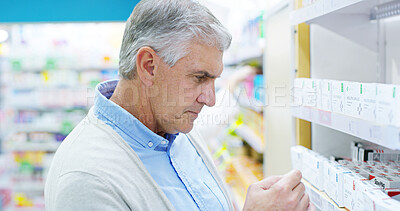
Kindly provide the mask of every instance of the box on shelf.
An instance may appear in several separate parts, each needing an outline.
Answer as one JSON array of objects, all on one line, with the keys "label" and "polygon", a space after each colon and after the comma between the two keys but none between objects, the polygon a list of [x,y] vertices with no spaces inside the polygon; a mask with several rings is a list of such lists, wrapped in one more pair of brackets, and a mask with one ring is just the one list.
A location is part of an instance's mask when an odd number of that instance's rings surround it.
[{"label": "box on shelf", "polygon": [[360,114],[361,118],[370,121],[376,121],[376,115],[377,95],[377,84],[373,83],[361,83],[360,88],[361,92],[360,97],[361,95],[361,110]]},{"label": "box on shelf", "polygon": [[303,170],[302,164],[303,162],[303,158],[304,154],[308,151],[308,149],[302,146],[298,145],[296,146],[291,147],[291,155],[292,167],[293,169],[297,169],[301,171]]},{"label": "box on shelf", "polygon": [[355,188],[355,183],[359,181],[363,181],[366,180],[366,179],[359,175],[355,173],[351,173],[347,174],[344,174],[344,178],[343,179],[344,183],[343,192],[344,190],[343,197],[343,202],[345,207],[350,210],[355,210],[355,199],[356,195]]},{"label": "box on shelf", "polygon": [[355,190],[355,194],[354,198],[355,202],[354,206],[354,210],[364,210],[365,199],[363,193],[364,192],[368,191],[377,190],[382,191],[382,189],[374,184],[370,181],[366,180],[365,181],[361,180],[356,182],[355,182],[354,186]]},{"label": "box on shelf", "polygon": [[324,186],[323,181],[324,181],[323,177],[324,167],[324,161],[327,160],[327,159],[317,154],[313,153],[313,151],[309,151],[303,155],[303,164],[302,168],[303,178],[310,182],[311,184],[319,190],[322,191],[324,190]]},{"label": "box on shelf", "polygon": [[345,98],[344,86],[344,82],[340,81],[332,81],[332,112],[344,114]]},{"label": "box on shelf", "polygon": [[376,211],[376,205],[381,202],[386,200],[390,200],[391,198],[381,190],[369,190],[364,192],[363,191],[364,201],[364,211]]},{"label": "box on shelf", "polygon": [[384,192],[393,199],[400,201],[400,189],[396,188],[386,188],[385,187]]},{"label": "box on shelf", "polygon": [[322,110],[322,92],[323,80],[319,79],[310,79],[313,80],[315,88],[316,94],[316,108]]},{"label": "box on shelf", "polygon": [[295,78],[293,86],[293,100],[292,105],[295,106],[304,106],[304,78]]},{"label": "box on shelf", "polygon": [[339,166],[340,167],[330,167],[328,171],[329,171],[329,180],[327,186],[326,192],[329,197],[340,207],[344,207],[344,190],[343,192],[344,184],[344,179],[343,179],[345,174],[350,174],[351,172],[349,170]]},{"label": "box on shelf", "polygon": [[345,101],[344,114],[350,116],[358,118],[362,117],[361,116],[361,108],[362,110],[361,103],[361,83],[355,82],[344,82],[345,96]]},{"label": "box on shelf", "polygon": [[321,80],[320,86],[321,92],[321,109],[327,111],[332,111],[332,80]]},{"label": "box on shelf", "polygon": [[317,84],[319,80],[320,79],[317,79],[303,78],[304,86],[303,94],[304,102],[304,106],[315,108],[317,107]]},{"label": "box on shelf", "polygon": [[400,188],[400,178],[393,177],[388,175],[384,173],[380,173],[376,175],[372,181],[378,186],[382,187],[383,189],[388,188]]},{"label": "box on shelf", "polygon": [[400,126],[400,108],[399,110],[400,103],[399,86],[395,85],[387,84],[378,84],[377,87],[377,108],[376,119],[379,123],[396,126]]},{"label": "box on shelf", "polygon": [[387,199],[385,200],[377,201],[377,203],[375,205],[375,211],[395,211],[399,210],[400,205],[400,201],[398,201],[394,199]]}]

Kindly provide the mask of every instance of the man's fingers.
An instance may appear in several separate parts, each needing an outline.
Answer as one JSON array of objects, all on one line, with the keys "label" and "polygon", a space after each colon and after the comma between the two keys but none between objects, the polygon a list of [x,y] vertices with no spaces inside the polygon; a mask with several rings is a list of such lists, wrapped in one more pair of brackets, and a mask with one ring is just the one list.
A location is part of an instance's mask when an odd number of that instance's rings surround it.
[{"label": "man's fingers", "polygon": [[310,202],[308,206],[307,211],[316,211],[316,208],[314,204]]},{"label": "man's fingers", "polygon": [[298,208],[300,208],[297,210],[301,210],[303,211],[307,209],[310,203],[309,197],[308,194],[304,194],[300,200]]},{"label": "man's fingers", "polygon": [[268,177],[258,182],[258,183],[260,187],[261,188],[265,190],[269,190],[268,189],[282,178],[282,176],[271,176],[269,177]]},{"label": "man's fingers", "polygon": [[283,187],[285,186],[292,190],[300,183],[302,176],[301,172],[298,170],[292,170],[292,171],[282,177],[276,184]]},{"label": "man's fingers", "polygon": [[305,187],[303,183],[301,181],[293,190],[293,192],[297,195],[299,202],[305,193]]}]

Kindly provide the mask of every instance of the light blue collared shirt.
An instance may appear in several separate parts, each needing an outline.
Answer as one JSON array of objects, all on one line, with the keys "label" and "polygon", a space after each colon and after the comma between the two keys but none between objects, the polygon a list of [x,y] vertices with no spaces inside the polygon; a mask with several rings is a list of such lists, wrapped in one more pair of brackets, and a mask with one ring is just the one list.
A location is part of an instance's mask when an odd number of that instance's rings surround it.
[{"label": "light blue collared shirt", "polygon": [[151,131],[136,118],[120,106],[109,100],[113,93],[118,82],[118,79],[99,83],[96,88],[96,93],[94,107],[94,112],[97,117],[116,131],[132,148],[137,154],[153,178],[161,188],[176,210],[229,210],[228,203],[225,198],[222,191],[194,147],[185,134],[166,134],[164,138]]}]

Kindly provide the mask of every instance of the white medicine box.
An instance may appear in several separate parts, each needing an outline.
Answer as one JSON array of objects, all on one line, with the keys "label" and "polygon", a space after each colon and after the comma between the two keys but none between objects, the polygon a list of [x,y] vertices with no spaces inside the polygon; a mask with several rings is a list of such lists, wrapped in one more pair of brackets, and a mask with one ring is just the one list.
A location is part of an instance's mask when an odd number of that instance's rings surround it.
[{"label": "white medicine box", "polygon": [[332,84],[332,112],[344,114],[345,95],[344,90],[344,82],[340,81],[332,81],[331,86]]},{"label": "white medicine box", "polygon": [[360,86],[361,94],[360,92],[361,102],[361,118],[370,121],[376,121],[376,116],[377,96],[377,84],[373,83],[361,83],[361,88]]},{"label": "white medicine box", "polygon": [[293,94],[292,105],[295,106],[303,106],[304,102],[304,78],[297,78],[294,80],[293,89]]},{"label": "white medicine box", "polygon": [[303,78],[304,86],[303,92],[304,106],[315,108],[317,107],[317,84],[319,80],[317,79]]},{"label": "white medicine box", "polygon": [[400,126],[400,108],[399,110],[400,104],[400,96],[399,89],[400,87],[396,85],[386,84],[378,84],[377,87],[377,101],[376,120],[380,123],[389,125]]},{"label": "white medicine box", "polygon": [[361,116],[361,108],[362,110],[361,101],[361,83],[355,82],[344,82],[345,98],[345,103],[344,112],[345,114],[353,117],[360,118]]},{"label": "white medicine box", "polygon": [[332,111],[332,81],[330,80],[321,80],[320,86],[321,92],[321,108],[319,109],[326,111]]}]

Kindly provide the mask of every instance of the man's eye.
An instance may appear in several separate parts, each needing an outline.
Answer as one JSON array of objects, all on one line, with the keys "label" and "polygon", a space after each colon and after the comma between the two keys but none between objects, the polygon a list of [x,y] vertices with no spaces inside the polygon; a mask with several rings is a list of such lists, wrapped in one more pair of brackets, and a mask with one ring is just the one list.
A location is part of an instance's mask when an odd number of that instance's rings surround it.
[{"label": "man's eye", "polygon": [[205,80],[205,77],[203,76],[195,76],[198,81],[200,82]]}]

